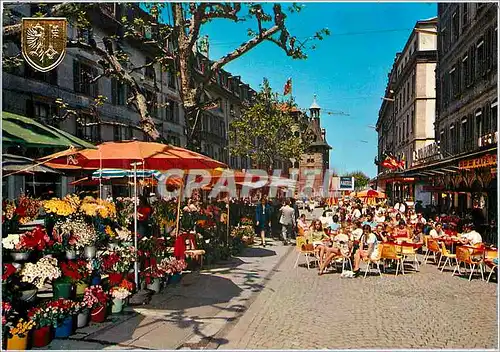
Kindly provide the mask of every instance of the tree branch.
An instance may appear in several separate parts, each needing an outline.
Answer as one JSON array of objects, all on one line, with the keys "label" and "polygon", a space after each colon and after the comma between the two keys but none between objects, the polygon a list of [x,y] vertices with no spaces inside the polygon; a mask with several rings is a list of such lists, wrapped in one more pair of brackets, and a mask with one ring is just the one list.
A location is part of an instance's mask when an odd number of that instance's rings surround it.
[{"label": "tree branch", "polygon": [[[243,44],[241,46],[230,53],[222,57],[218,60],[213,63],[211,67],[211,72],[216,72],[225,65],[230,62],[241,56],[256,46],[276,33],[281,29],[276,25],[269,29],[265,31],[260,35],[255,37]],[[208,79],[204,80],[207,82],[212,78],[210,74]]]}]

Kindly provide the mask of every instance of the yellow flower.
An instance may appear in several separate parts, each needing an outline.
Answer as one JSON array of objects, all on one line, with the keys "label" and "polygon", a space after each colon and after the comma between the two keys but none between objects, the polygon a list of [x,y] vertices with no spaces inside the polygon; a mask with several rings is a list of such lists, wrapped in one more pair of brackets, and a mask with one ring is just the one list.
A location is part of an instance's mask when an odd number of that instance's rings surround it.
[{"label": "yellow flower", "polygon": [[108,236],[113,237],[115,237],[116,234],[113,231],[109,225],[108,224],[105,228],[105,232]]}]

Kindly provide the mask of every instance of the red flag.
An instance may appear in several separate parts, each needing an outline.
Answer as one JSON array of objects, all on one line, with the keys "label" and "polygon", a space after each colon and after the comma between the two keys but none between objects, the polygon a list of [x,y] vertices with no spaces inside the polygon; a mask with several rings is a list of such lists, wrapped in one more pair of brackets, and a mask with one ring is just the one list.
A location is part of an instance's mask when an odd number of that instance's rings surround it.
[{"label": "red flag", "polygon": [[293,79],[289,78],[286,83],[284,87],[284,90],[283,95],[287,95],[291,93],[292,89],[292,80]]},{"label": "red flag", "polygon": [[387,156],[383,162],[381,163],[381,167],[382,166],[389,169],[393,170],[398,168],[398,164],[396,160],[393,158],[389,156]]}]

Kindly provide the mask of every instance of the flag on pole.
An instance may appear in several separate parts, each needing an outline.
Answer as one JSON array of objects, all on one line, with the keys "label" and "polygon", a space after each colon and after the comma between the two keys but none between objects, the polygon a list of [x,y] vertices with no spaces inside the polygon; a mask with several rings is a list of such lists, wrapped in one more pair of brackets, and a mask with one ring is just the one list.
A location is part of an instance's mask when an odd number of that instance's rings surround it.
[{"label": "flag on pole", "polygon": [[286,83],[284,87],[284,90],[283,95],[287,95],[291,93],[292,89],[292,80],[293,79],[289,78]]},{"label": "flag on pole", "polygon": [[405,169],[406,162],[405,159],[405,155],[403,154],[398,164],[398,167],[401,169]]}]

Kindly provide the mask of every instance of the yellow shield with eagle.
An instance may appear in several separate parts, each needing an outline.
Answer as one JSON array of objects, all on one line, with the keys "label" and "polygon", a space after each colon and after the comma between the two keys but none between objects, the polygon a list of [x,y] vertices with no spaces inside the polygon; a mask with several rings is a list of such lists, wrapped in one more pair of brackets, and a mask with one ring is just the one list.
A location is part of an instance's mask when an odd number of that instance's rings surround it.
[{"label": "yellow shield with eagle", "polygon": [[64,58],[66,52],[67,30],[67,23],[65,18],[22,18],[22,33],[21,37],[22,51],[23,56],[27,63],[34,69],[42,72],[46,72],[52,70],[60,64]]}]

